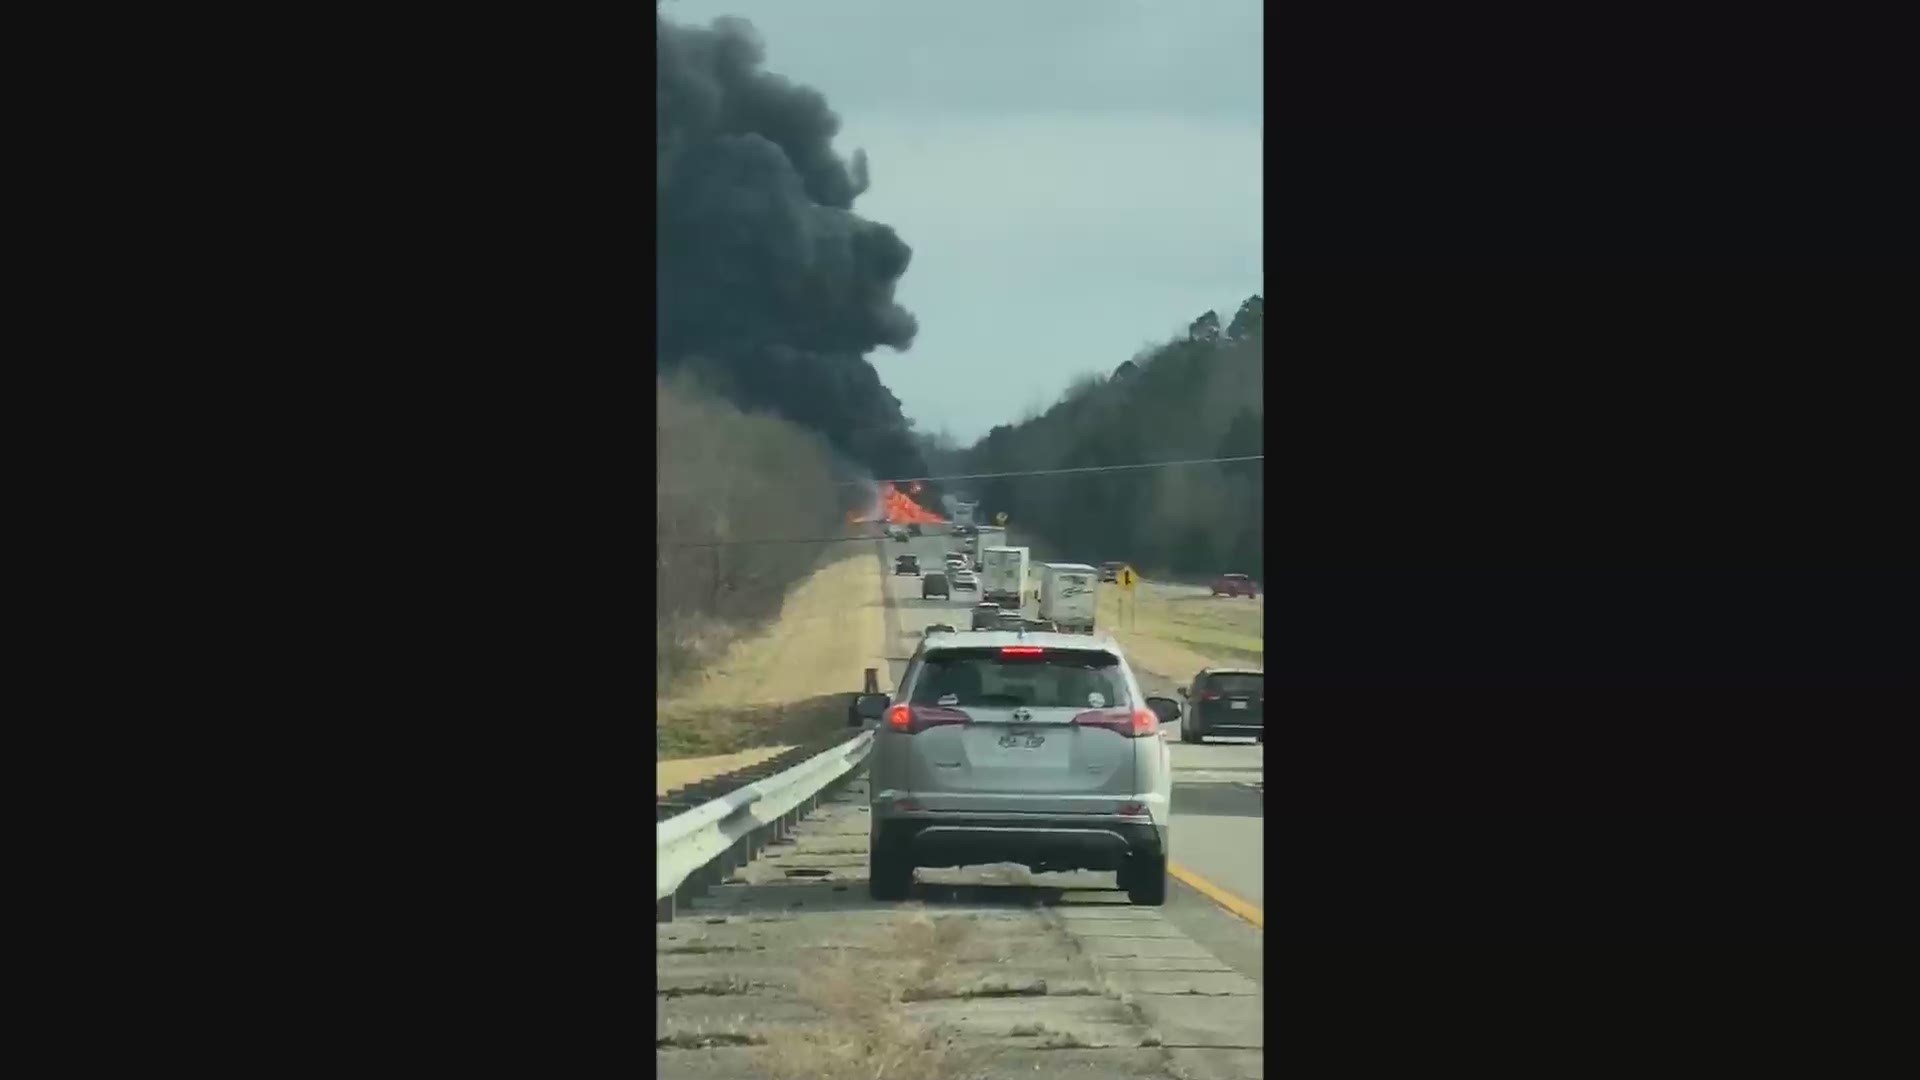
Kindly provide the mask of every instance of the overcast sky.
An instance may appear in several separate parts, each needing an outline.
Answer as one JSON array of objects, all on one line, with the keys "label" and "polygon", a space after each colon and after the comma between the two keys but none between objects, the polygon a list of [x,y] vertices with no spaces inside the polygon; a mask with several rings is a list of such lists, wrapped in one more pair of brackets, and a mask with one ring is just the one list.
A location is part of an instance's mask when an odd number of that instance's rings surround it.
[{"label": "overcast sky", "polygon": [[664,0],[659,9],[670,21],[703,24],[727,14],[752,21],[766,44],[766,69],[819,89],[843,120],[837,148],[867,150],[873,187],[854,204],[860,216],[894,227],[914,252],[897,297],[919,319],[920,335],[904,354],[880,348],[869,357],[921,431],[946,430],[967,444],[1032,407],[1049,405],[1076,374],[1113,369],[1145,345],[1166,339],[1210,307],[1226,321],[1243,298],[1262,291],[1262,3],[1255,0],[779,0]]}]

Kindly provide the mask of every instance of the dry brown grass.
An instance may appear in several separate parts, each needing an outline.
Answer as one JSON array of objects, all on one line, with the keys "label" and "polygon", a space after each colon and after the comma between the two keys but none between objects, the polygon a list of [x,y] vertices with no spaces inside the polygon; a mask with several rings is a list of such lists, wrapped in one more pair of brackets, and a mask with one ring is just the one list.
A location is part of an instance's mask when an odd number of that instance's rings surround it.
[{"label": "dry brown grass", "polygon": [[709,624],[702,667],[666,687],[656,699],[656,759],[713,756],[773,745],[793,745],[846,726],[846,704],[862,687],[865,668],[886,670],[882,580],[870,551],[834,559],[789,592],[776,618],[752,633],[725,642]]},{"label": "dry brown grass", "polygon": [[1097,623],[1100,629],[1114,634],[1135,667],[1182,684],[1205,667],[1264,667],[1263,617],[1264,599],[1218,598],[1164,593],[1149,584],[1138,589],[1122,614],[1121,590],[1113,584],[1101,585],[1098,595]]},{"label": "dry brown grass", "polygon": [[855,955],[842,950],[802,982],[802,996],[824,1014],[822,1023],[772,1033],[756,1054],[761,1072],[771,1080],[961,1080],[978,1072],[980,1052],[956,1046],[949,1034],[912,1018],[903,1003],[939,979],[951,966],[973,928],[972,920],[962,917],[930,918],[923,909],[909,917],[884,948]]}]

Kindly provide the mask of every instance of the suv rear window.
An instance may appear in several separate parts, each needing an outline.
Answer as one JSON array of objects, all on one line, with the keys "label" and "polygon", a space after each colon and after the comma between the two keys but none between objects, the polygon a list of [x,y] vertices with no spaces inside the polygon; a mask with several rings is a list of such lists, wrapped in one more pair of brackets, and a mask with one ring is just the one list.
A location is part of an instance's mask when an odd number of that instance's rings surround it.
[{"label": "suv rear window", "polygon": [[1203,689],[1229,694],[1259,694],[1263,693],[1264,677],[1260,674],[1216,674],[1206,677]]},{"label": "suv rear window", "polygon": [[1006,656],[997,648],[935,650],[926,654],[911,696],[911,704],[994,707],[1065,708],[1081,709],[1130,706],[1118,659],[1110,653],[1087,650],[1047,649],[1036,655]]}]

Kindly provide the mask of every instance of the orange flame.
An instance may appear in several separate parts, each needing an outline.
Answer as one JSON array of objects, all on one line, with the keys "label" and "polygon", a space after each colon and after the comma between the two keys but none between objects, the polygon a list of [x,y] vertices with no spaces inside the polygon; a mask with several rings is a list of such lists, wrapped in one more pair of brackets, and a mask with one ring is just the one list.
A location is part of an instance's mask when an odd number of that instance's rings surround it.
[{"label": "orange flame", "polygon": [[921,506],[908,495],[897,490],[892,484],[882,482],[879,487],[875,505],[866,516],[849,515],[849,523],[866,523],[884,521],[890,524],[936,524],[945,523],[947,519]]}]

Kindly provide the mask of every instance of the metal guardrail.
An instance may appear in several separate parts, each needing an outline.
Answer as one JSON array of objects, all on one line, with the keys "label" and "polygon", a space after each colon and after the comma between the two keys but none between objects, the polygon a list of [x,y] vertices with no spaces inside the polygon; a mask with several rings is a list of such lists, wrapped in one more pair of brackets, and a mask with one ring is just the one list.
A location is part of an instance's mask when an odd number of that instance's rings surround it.
[{"label": "metal guardrail", "polygon": [[782,839],[829,789],[864,765],[872,746],[873,734],[870,729],[816,753],[793,766],[707,800],[656,823],[656,921],[672,921],[675,909],[725,879],[774,839]]}]

